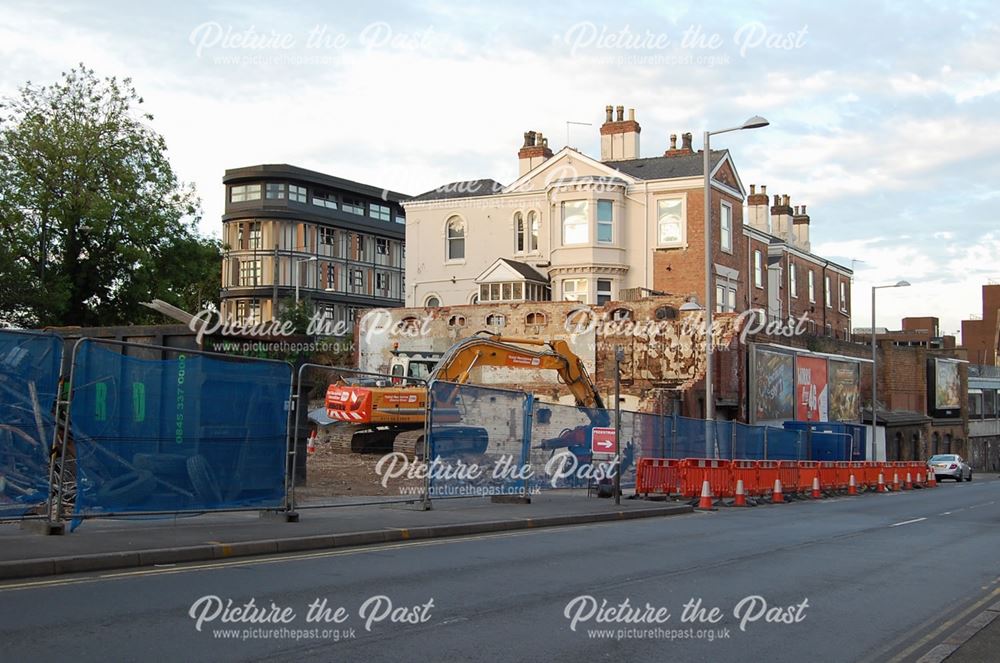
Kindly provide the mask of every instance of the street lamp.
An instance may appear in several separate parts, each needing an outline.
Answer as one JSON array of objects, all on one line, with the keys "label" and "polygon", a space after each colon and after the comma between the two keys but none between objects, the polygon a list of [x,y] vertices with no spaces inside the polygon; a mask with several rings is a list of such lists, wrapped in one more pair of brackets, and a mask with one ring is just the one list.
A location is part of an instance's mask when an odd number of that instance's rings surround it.
[{"label": "street lamp", "polygon": [[871,447],[874,453],[876,437],[877,405],[877,381],[876,326],[875,322],[876,312],[876,290],[887,288],[907,287],[911,284],[903,279],[894,284],[875,286],[872,287],[871,343],[872,359],[872,406],[871,429]]},{"label": "street lamp", "polygon": [[714,411],[712,380],[712,313],[714,289],[712,275],[712,224],[710,154],[710,136],[740,130],[760,128],[770,125],[767,120],[759,116],[753,116],[739,126],[715,131],[705,131],[703,139],[704,203],[705,281],[705,336],[706,358],[705,401],[706,433],[705,437],[706,457],[712,457],[711,427],[715,416]]},{"label": "street lamp", "polygon": [[300,285],[300,275],[299,264],[307,262],[313,262],[318,260],[318,256],[313,256],[306,258],[294,258],[295,284],[295,303],[298,304],[300,299],[299,291]]}]

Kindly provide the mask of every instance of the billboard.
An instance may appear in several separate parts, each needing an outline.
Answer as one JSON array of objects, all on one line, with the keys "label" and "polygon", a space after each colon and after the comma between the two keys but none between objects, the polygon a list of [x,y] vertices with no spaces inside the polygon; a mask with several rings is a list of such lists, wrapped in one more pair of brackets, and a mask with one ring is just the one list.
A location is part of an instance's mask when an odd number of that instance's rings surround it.
[{"label": "billboard", "polygon": [[829,421],[855,422],[860,420],[860,365],[855,362],[831,360],[828,369],[829,393]]},{"label": "billboard", "polygon": [[934,358],[934,410],[958,410],[961,406],[961,384],[959,372],[959,366],[957,362]]},{"label": "billboard", "polygon": [[796,419],[800,421],[828,421],[828,398],[827,359],[822,357],[812,357],[800,354],[795,357],[796,377],[795,395],[796,401]]},{"label": "billboard", "polygon": [[754,346],[751,369],[751,378],[753,382],[751,393],[751,405],[754,423],[761,422],[774,422],[795,419],[794,376],[794,355],[765,349]]}]

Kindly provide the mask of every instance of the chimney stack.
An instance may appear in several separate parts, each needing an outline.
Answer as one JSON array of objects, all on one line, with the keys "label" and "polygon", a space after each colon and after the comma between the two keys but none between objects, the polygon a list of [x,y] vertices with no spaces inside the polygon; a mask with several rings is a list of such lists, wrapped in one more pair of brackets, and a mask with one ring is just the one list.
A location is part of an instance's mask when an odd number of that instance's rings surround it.
[{"label": "chimney stack", "polygon": [[518,152],[519,166],[519,176],[523,175],[553,155],[547,144],[547,139],[543,137],[542,132],[530,131],[524,132],[524,143]]},{"label": "chimney stack", "polygon": [[693,154],[692,143],[692,135],[689,131],[681,134],[682,144],[679,149],[676,142],[677,134],[670,134],[670,148],[663,153],[665,157],[687,156]]},{"label": "chimney stack", "polygon": [[[609,105],[605,107],[606,121],[600,128],[601,144],[601,161],[629,160],[639,158],[639,135],[641,131],[641,127],[635,119],[635,109],[629,109],[628,117],[626,121],[624,106],[613,107]],[[613,113],[617,118],[613,120]]]},{"label": "chimney stack", "polygon": [[766,186],[762,184],[760,193],[757,194],[755,184],[750,184],[750,194],[747,199],[748,213],[747,223],[752,227],[767,233],[771,232],[770,226],[769,201],[766,191]]},{"label": "chimney stack", "polygon": [[774,203],[770,210],[771,216],[771,234],[772,234],[789,243],[794,243],[792,224],[793,211],[790,205],[790,199],[788,195],[781,195],[775,194],[774,199]]},{"label": "chimney stack", "polygon": [[811,251],[810,236],[810,218],[806,212],[806,206],[802,204],[801,208],[796,206],[792,221],[794,242],[795,246],[805,251]]}]

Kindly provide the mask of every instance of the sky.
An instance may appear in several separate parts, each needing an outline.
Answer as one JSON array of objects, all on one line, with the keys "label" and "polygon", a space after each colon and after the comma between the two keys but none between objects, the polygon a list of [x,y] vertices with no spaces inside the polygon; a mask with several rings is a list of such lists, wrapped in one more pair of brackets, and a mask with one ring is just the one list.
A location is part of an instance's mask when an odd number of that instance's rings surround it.
[{"label": "sky", "polygon": [[1000,278],[1000,69],[1000,30],[989,2],[576,2],[572,3],[344,2],[16,2],[0,1],[0,97],[13,96],[24,82],[49,83],[81,61],[102,76],[132,77],[180,179],[195,184],[202,200],[202,232],[219,236],[224,196],[221,180],[225,169],[262,163],[287,163],[413,195],[451,181],[490,177],[507,184],[517,178],[517,151],[527,130],[542,131],[555,151],[566,144],[599,157],[599,129],[607,104],[636,108],[643,157],[663,154],[671,133],[701,132],[735,126],[751,115],[765,116],[770,127],[716,136],[711,147],[730,149],[741,178],[809,207],[813,251],[854,269],[853,326],[870,326],[871,285],[910,281],[912,287],[879,291],[877,325],[898,330],[902,316],[938,316],[942,333],[959,333],[960,320],[981,312],[981,285]]}]

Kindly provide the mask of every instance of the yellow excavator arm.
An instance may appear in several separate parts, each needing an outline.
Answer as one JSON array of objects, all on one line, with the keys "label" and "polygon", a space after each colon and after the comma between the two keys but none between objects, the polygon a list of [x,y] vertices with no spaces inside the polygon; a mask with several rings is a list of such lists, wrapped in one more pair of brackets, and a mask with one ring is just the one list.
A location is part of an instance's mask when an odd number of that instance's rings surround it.
[{"label": "yellow excavator arm", "polygon": [[[442,358],[431,374],[430,379],[458,383],[466,383],[472,370],[478,366],[504,367],[518,369],[555,370],[574,397],[578,406],[589,408],[606,409],[602,398],[591,380],[581,359],[570,348],[565,340],[545,341],[541,339],[506,337],[494,334],[472,336],[454,345]],[[532,346],[546,348],[539,351],[518,346]]]}]

